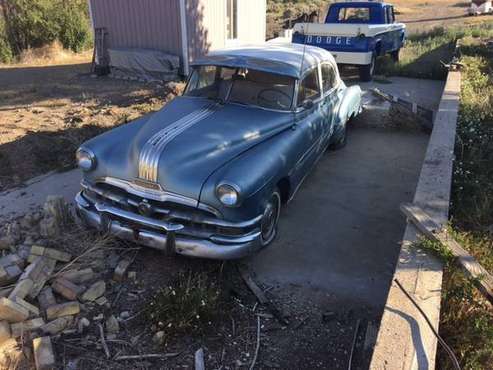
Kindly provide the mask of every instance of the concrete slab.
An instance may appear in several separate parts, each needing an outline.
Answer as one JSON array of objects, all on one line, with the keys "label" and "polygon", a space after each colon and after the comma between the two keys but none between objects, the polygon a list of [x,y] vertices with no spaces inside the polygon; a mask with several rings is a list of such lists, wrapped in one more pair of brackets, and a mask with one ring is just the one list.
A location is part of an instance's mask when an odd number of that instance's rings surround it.
[{"label": "concrete slab", "polygon": [[327,153],[308,177],[293,201],[282,210],[278,238],[272,245],[253,257],[250,261],[258,279],[265,284],[287,286],[293,284],[310,286],[353,301],[361,301],[367,306],[383,307],[400,248],[398,244],[405,228],[405,218],[400,214],[399,203],[412,199],[429,136],[422,133],[363,127],[354,127],[350,130],[347,147],[339,151]]},{"label": "concrete slab", "polygon": [[72,202],[76,193],[80,188],[81,175],[80,170],[75,169],[70,171],[45,175],[31,180],[26,186],[5,191],[0,193],[0,221],[10,218],[14,218],[24,214],[43,205],[48,195],[62,195],[67,201]]}]

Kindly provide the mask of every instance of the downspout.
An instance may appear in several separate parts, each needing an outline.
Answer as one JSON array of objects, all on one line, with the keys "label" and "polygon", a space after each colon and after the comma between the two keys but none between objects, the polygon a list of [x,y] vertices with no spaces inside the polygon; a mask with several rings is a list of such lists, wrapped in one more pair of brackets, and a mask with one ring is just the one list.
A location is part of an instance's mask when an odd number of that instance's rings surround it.
[{"label": "downspout", "polygon": [[183,74],[188,77],[189,71],[189,58],[188,41],[188,37],[186,13],[186,5],[185,0],[180,0],[180,15],[181,37],[182,50],[183,70]]},{"label": "downspout", "polygon": [[[93,34],[93,37],[94,47],[96,51],[96,46],[95,44],[96,40],[95,27],[94,23],[92,7],[91,0],[87,0],[88,6],[89,16],[91,25],[91,29]],[[95,63],[98,64],[99,62],[97,53],[95,53]]]}]

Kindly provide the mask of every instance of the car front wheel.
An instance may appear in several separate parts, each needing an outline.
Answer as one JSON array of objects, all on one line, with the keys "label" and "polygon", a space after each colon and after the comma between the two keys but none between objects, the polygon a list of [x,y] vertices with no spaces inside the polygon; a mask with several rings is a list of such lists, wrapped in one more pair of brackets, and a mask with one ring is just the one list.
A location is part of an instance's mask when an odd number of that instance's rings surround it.
[{"label": "car front wheel", "polygon": [[281,198],[280,193],[277,188],[272,194],[266,206],[261,220],[260,229],[261,232],[260,237],[261,246],[265,246],[271,243],[274,239],[276,235],[277,231],[277,227],[280,213],[281,203]]}]

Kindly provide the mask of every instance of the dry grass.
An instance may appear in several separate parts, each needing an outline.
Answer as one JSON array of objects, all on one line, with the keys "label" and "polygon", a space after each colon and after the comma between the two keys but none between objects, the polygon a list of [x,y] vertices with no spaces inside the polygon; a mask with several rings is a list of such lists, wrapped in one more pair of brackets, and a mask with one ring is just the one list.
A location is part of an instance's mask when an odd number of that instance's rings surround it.
[{"label": "dry grass", "polygon": [[92,50],[88,50],[81,53],[75,53],[69,50],[63,48],[60,42],[55,41],[52,43],[39,48],[25,50],[20,54],[15,63],[9,64],[0,64],[0,68],[8,68],[17,67],[21,68],[31,66],[63,65],[86,63],[90,62],[92,57]]}]

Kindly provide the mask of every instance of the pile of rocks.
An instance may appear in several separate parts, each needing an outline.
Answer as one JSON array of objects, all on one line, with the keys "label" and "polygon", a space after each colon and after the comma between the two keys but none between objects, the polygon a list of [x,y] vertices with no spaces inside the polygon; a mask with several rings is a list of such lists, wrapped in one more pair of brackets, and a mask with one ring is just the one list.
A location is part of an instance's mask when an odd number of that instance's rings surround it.
[{"label": "pile of rocks", "polygon": [[[17,340],[28,347],[31,342],[36,369],[50,369],[55,367],[56,359],[52,344],[52,338],[63,334],[82,333],[91,326],[91,321],[85,316],[96,308],[109,308],[110,304],[105,296],[107,292],[107,283],[92,268],[76,264],[71,254],[54,248],[36,244],[32,237],[23,235],[21,245],[17,236],[19,232],[36,224],[39,230],[43,230],[47,234],[60,232],[65,221],[55,216],[60,209],[56,210],[52,207],[55,202],[60,204],[61,200],[52,198],[48,202],[44,214],[26,216],[19,222],[12,223],[6,230],[6,235],[0,239],[0,249],[3,249],[3,255],[0,259],[0,346],[7,341]],[[122,281],[130,264],[129,259],[121,259],[116,266],[112,281]],[[115,316],[111,315],[105,320],[106,337],[115,336],[119,331],[119,322]],[[100,326],[105,316],[91,318]]]}]

